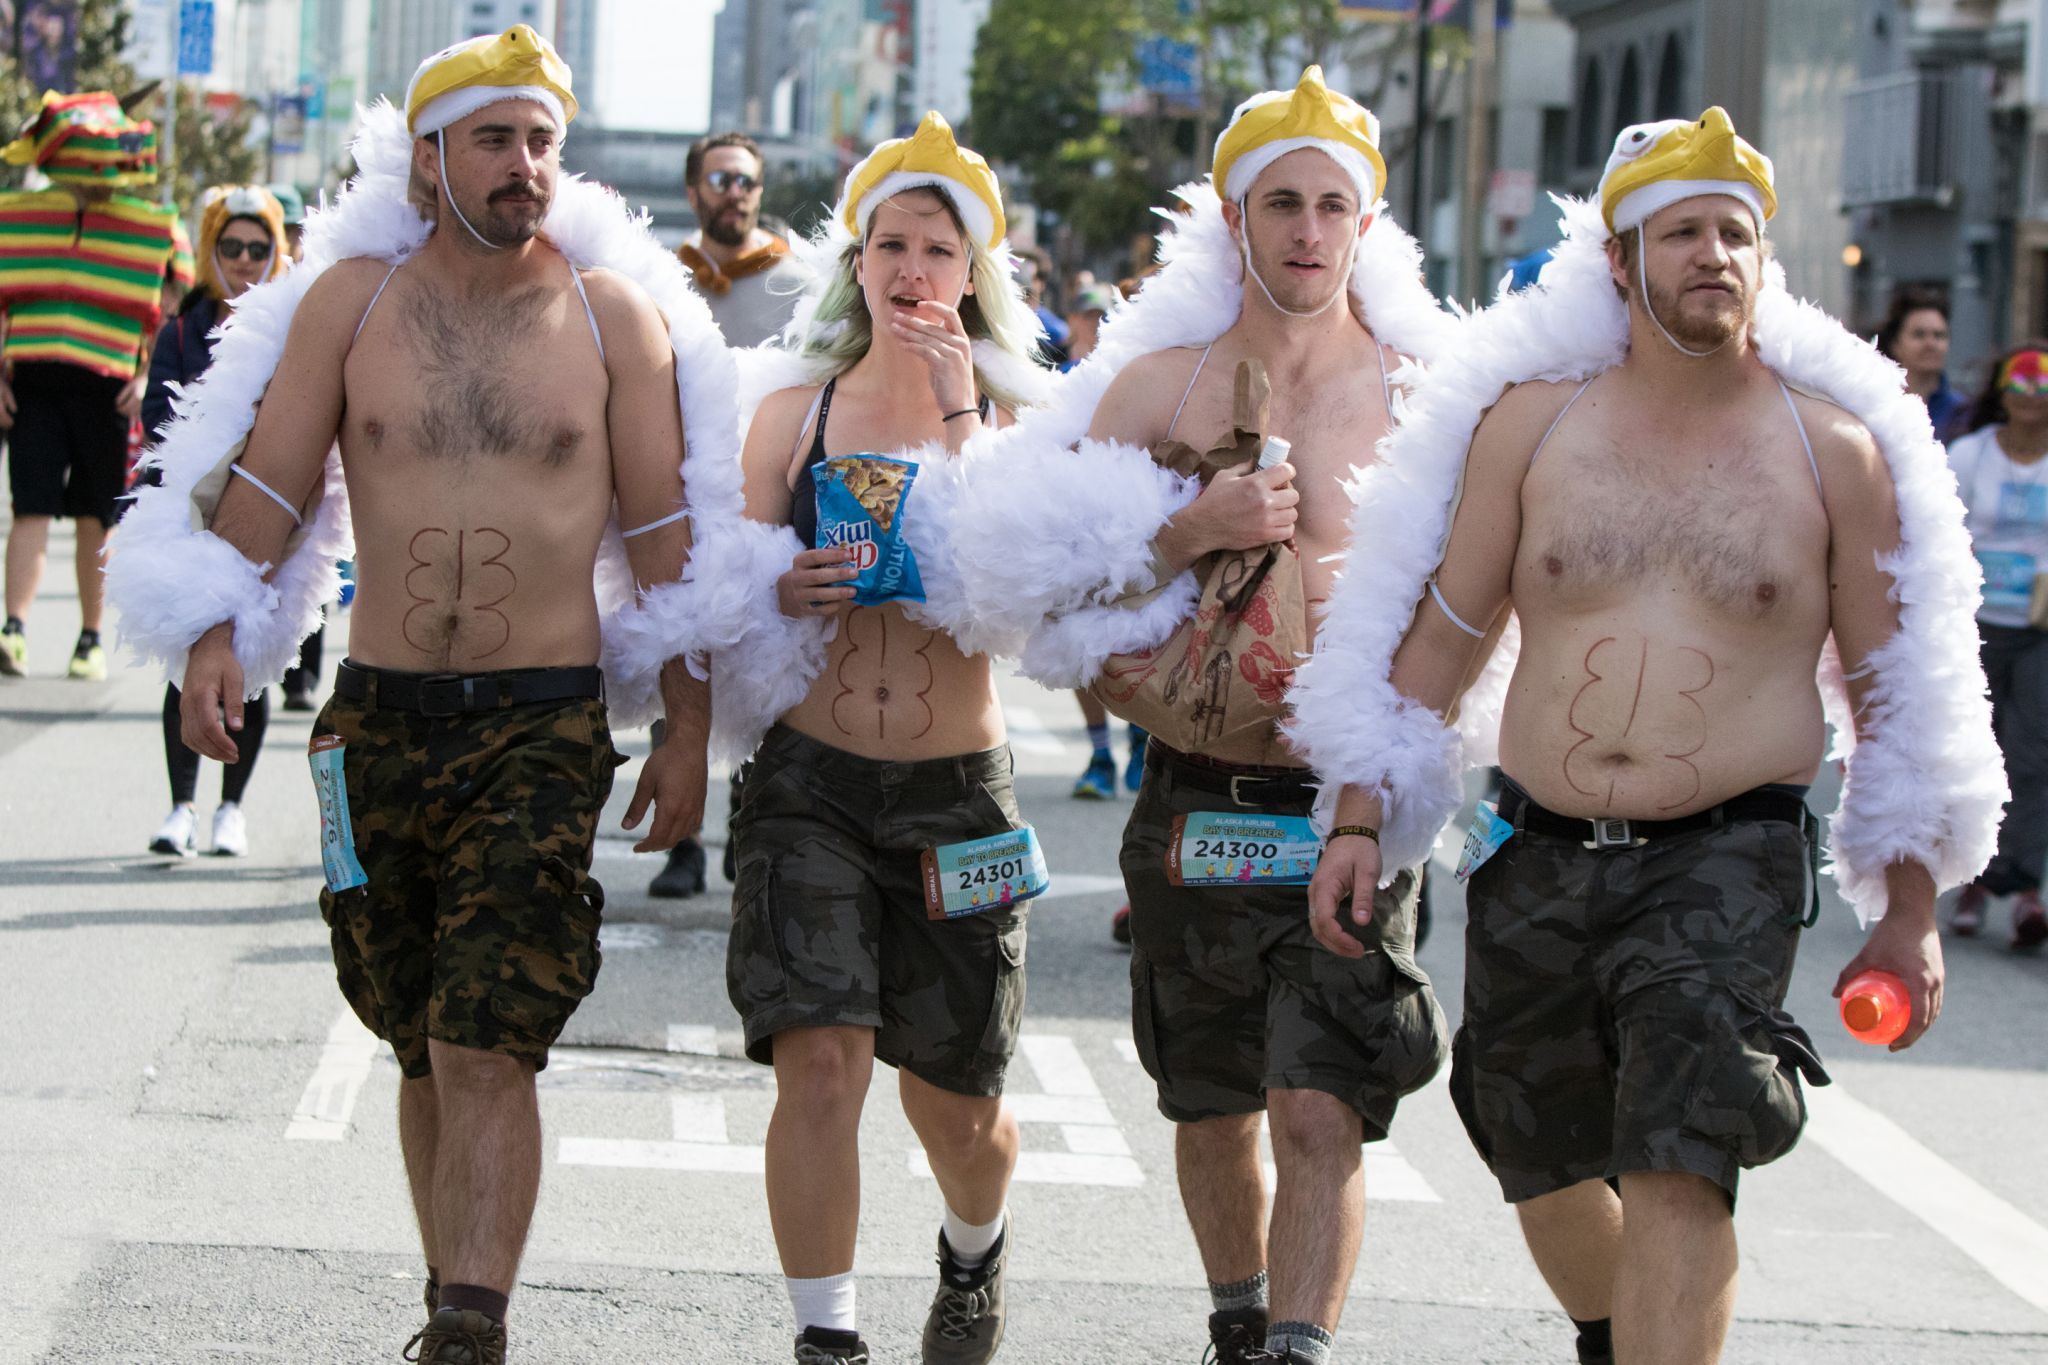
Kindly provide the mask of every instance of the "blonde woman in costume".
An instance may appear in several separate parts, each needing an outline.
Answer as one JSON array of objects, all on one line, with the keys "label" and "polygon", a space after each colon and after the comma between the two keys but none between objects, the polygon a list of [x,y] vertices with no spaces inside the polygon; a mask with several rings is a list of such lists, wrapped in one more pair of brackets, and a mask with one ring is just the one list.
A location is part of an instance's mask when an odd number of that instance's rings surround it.
[{"label": "blonde woman in costume", "polygon": [[[930,549],[964,446],[978,434],[1006,423],[1029,383],[1037,328],[1008,274],[1000,195],[992,172],[932,113],[912,137],[885,144],[853,171],[822,247],[837,249],[789,330],[813,382],[769,394],[750,425],[744,450],[749,518],[794,528],[802,548],[774,584],[783,617],[827,624],[830,644],[806,694],[776,718],[755,756],[733,824],[738,873],[727,982],[753,1059],[775,1066],[779,1093],[765,1149],[769,1209],[796,1317],[798,1362],[865,1362],[854,1314],[853,1262],[859,1207],[858,1127],[875,1057],[897,1068],[903,1109],[923,1144],[944,1201],[939,1286],[924,1333],[926,1362],[990,1361],[1004,1331],[1005,1200],[1018,1149],[1017,1124],[1000,1097],[1023,1013],[1024,881],[949,919],[928,914],[920,861],[929,851],[1024,829],[1012,791],[1012,763],[989,655],[945,629],[945,556]],[[814,467],[864,452],[897,452],[919,468],[897,515],[919,558],[927,601],[856,605],[845,548],[818,549]]]}]

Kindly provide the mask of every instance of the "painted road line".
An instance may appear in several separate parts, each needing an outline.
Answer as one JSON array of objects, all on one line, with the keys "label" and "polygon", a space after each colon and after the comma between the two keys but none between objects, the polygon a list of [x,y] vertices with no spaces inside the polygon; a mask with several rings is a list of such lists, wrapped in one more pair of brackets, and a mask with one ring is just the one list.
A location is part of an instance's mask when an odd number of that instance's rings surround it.
[{"label": "painted road line", "polygon": [[1892,1120],[1849,1095],[1838,1083],[1805,1091],[1809,1113],[1806,1136],[1881,1193],[1929,1225],[2021,1299],[2048,1312],[2048,1231],[1912,1137]]},{"label": "painted road line", "polygon": [[[1019,1124],[1056,1126],[1066,1151],[1021,1151],[1013,1179],[1019,1182],[1136,1188],[1144,1184],[1144,1174],[1073,1039],[1064,1035],[1026,1034],[1019,1040],[1019,1051],[1039,1084],[1038,1092],[1005,1095]],[[932,1171],[921,1148],[906,1153],[910,1174],[927,1179]]]},{"label": "painted road line", "polygon": [[1062,1035],[1027,1035],[1021,1037],[1019,1047],[1045,1094],[1057,1096],[1100,1096],[1100,1092],[1073,1039]]},{"label": "painted road line", "polygon": [[1029,707],[1006,702],[1003,707],[1011,749],[1022,752],[1057,756],[1066,754],[1069,747],[1051,731],[1037,711]]},{"label": "painted road line", "polygon": [[[1364,1150],[1364,1171],[1367,1201],[1438,1203],[1443,1202],[1418,1169],[1398,1152],[1390,1140],[1367,1145]],[[1260,1138],[1263,1155],[1262,1167],[1269,1194],[1275,1188],[1277,1174],[1271,1151],[1269,1116],[1261,1114]]]},{"label": "painted road line", "polygon": [[715,1027],[710,1025],[671,1023],[667,1030],[667,1048],[668,1052],[705,1056],[719,1056]]},{"label": "painted road line", "polygon": [[[1364,1184],[1368,1203],[1384,1201],[1397,1202],[1437,1203],[1443,1202],[1419,1171],[1398,1152],[1367,1148],[1364,1159]],[[1269,1159],[1261,1162],[1268,1194],[1276,1188],[1277,1172],[1274,1163]]]},{"label": "painted road line", "polygon": [[691,1095],[671,1097],[673,1140],[619,1139],[565,1137],[559,1141],[557,1158],[558,1164],[618,1168],[759,1174],[764,1170],[764,1148],[730,1143],[724,1098],[716,1096]]},{"label": "painted road line", "polygon": [[759,1174],[764,1170],[763,1148],[726,1144],[624,1139],[564,1138],[560,1141],[557,1160],[561,1165],[678,1171]]},{"label": "painted road line", "polygon": [[316,1067],[285,1133],[286,1140],[340,1141],[346,1138],[350,1118],[379,1046],[379,1040],[362,1025],[351,1010],[342,1010],[331,1027]]}]

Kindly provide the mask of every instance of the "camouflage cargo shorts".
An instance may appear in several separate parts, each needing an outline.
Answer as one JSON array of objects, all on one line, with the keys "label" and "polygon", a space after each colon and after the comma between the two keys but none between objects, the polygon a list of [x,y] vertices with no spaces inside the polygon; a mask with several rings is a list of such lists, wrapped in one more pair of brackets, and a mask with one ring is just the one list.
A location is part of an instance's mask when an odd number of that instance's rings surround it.
[{"label": "camouflage cargo shorts", "polygon": [[[1447,1028],[1430,983],[1413,958],[1418,883],[1412,870],[1375,894],[1373,921],[1358,934],[1369,950],[1362,959],[1344,959],[1316,944],[1309,928],[1307,887],[1175,887],[1168,878],[1167,855],[1174,816],[1201,811],[1242,811],[1213,772],[1194,768],[1154,741],[1148,749],[1143,783],[1125,831],[1120,860],[1131,905],[1133,1033],[1139,1058],[1157,1086],[1158,1106],[1166,1118],[1181,1122],[1262,1111],[1268,1088],[1310,1089],[1334,1095],[1361,1115],[1365,1141],[1384,1139],[1400,1098],[1429,1083],[1444,1063]],[[1299,799],[1258,805],[1261,813],[1306,816],[1312,803],[1304,788]]]},{"label": "camouflage cargo shorts", "polygon": [[[1714,1181],[1733,1199],[1740,1170],[1775,1160],[1795,1145],[1806,1115],[1798,1074],[1827,1083],[1809,1038],[1782,1008],[1811,887],[1810,836],[1797,825],[1774,819],[1734,819],[1721,826],[1653,838],[1640,846],[1591,850],[1578,840],[1520,829],[1469,881],[1464,1016],[1455,1041],[1451,1093],[1470,1136],[1510,1202],[1524,1201],[1585,1181],[1647,1171],[1691,1173]],[[1501,809],[1512,822],[1523,794],[1510,782]]]},{"label": "camouflage cargo shorts", "polygon": [[357,856],[370,881],[363,888],[320,893],[341,989],[362,1023],[391,1045],[407,1078],[430,1075],[427,1039],[516,1057],[544,1069],[550,1047],[597,979],[602,890],[589,873],[596,830],[617,763],[601,699],[535,703],[440,717],[333,696],[317,718],[312,732],[344,739],[343,765]]},{"label": "camouflage cargo shorts", "polygon": [[1011,757],[1007,747],[935,761],[891,762],[861,758],[779,725],[766,736],[747,774],[731,826],[738,868],[726,969],[729,997],[743,1020],[748,1056],[772,1064],[774,1036],[789,1028],[847,1025],[876,1030],[875,1056],[942,1089],[975,1096],[998,1095],[1022,1025],[1027,905],[938,922],[927,918],[920,861],[923,850],[1024,827],[1013,794]]}]

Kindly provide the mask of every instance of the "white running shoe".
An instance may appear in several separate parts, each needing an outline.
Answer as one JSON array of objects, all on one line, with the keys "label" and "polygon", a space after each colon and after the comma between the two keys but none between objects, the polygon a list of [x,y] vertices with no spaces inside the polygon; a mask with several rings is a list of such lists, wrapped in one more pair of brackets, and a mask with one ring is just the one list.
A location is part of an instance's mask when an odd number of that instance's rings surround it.
[{"label": "white running shoe", "polygon": [[177,857],[190,857],[196,854],[195,832],[196,814],[192,805],[180,804],[174,806],[153,838],[149,846],[150,852]]},{"label": "white running shoe", "polygon": [[234,857],[246,856],[248,852],[248,840],[245,817],[238,803],[224,802],[214,812],[210,852],[215,856]]}]

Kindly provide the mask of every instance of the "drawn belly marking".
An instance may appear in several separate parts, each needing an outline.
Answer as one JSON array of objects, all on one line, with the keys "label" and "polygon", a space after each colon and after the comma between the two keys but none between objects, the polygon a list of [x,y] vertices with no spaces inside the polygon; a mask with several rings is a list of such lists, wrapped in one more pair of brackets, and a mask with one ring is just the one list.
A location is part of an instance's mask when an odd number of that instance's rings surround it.
[{"label": "drawn belly marking", "polygon": [[[929,698],[937,679],[928,653],[937,637],[935,631],[920,631],[924,639],[910,654],[925,672],[924,685],[909,696],[915,708],[906,715],[888,668],[890,628],[889,616],[855,606],[845,616],[843,634],[848,646],[833,673],[839,688],[829,708],[833,724],[840,733],[852,737],[864,706],[874,707],[874,738],[887,740],[887,723],[892,710],[898,715],[900,738],[915,740],[929,734],[936,720]],[[875,638],[871,643],[862,641],[867,621],[873,621]],[[872,662],[864,657],[872,644],[874,651]]]},{"label": "drawn belly marking", "polygon": [[[1637,676],[1623,725],[1611,739],[1581,723],[1582,704],[1599,684],[1615,681],[1611,661],[1596,658],[1606,646],[1618,644],[1618,637],[1603,637],[1589,648],[1582,663],[1587,676],[1567,708],[1566,725],[1577,738],[1563,756],[1561,767],[1566,784],[1579,795],[1612,805],[1621,776],[1636,763],[1625,751],[1607,755],[1608,771],[1585,770],[1583,761],[1576,763],[1584,747],[1597,741],[1610,742],[1620,751],[1638,718],[1648,672],[1648,639],[1639,647]],[[1704,749],[1707,740],[1706,713],[1697,696],[1712,684],[1716,675],[1715,663],[1705,651],[1681,645],[1676,650],[1682,668],[1681,682],[1698,675],[1697,681],[1677,689],[1676,693],[1697,715],[1698,740],[1689,747],[1660,753],[1663,759],[1683,766],[1690,788],[1676,800],[1656,807],[1661,811],[1675,810],[1697,798],[1703,779],[1693,759]]]},{"label": "drawn belly marking", "polygon": [[[411,564],[403,580],[407,595],[413,603],[400,623],[404,640],[422,653],[452,655],[458,634],[467,635],[466,627],[476,628],[476,648],[464,637],[460,653],[470,660],[486,660],[504,649],[512,635],[510,619],[499,607],[518,589],[517,574],[503,561],[510,548],[510,538],[496,528],[479,528],[473,532],[428,526],[415,533],[407,545]],[[424,593],[416,580],[424,572],[430,575]],[[490,550],[477,559],[471,552],[472,543],[478,552]],[[440,538],[423,547],[428,537]],[[451,535],[453,552],[451,565],[449,555]]]}]

